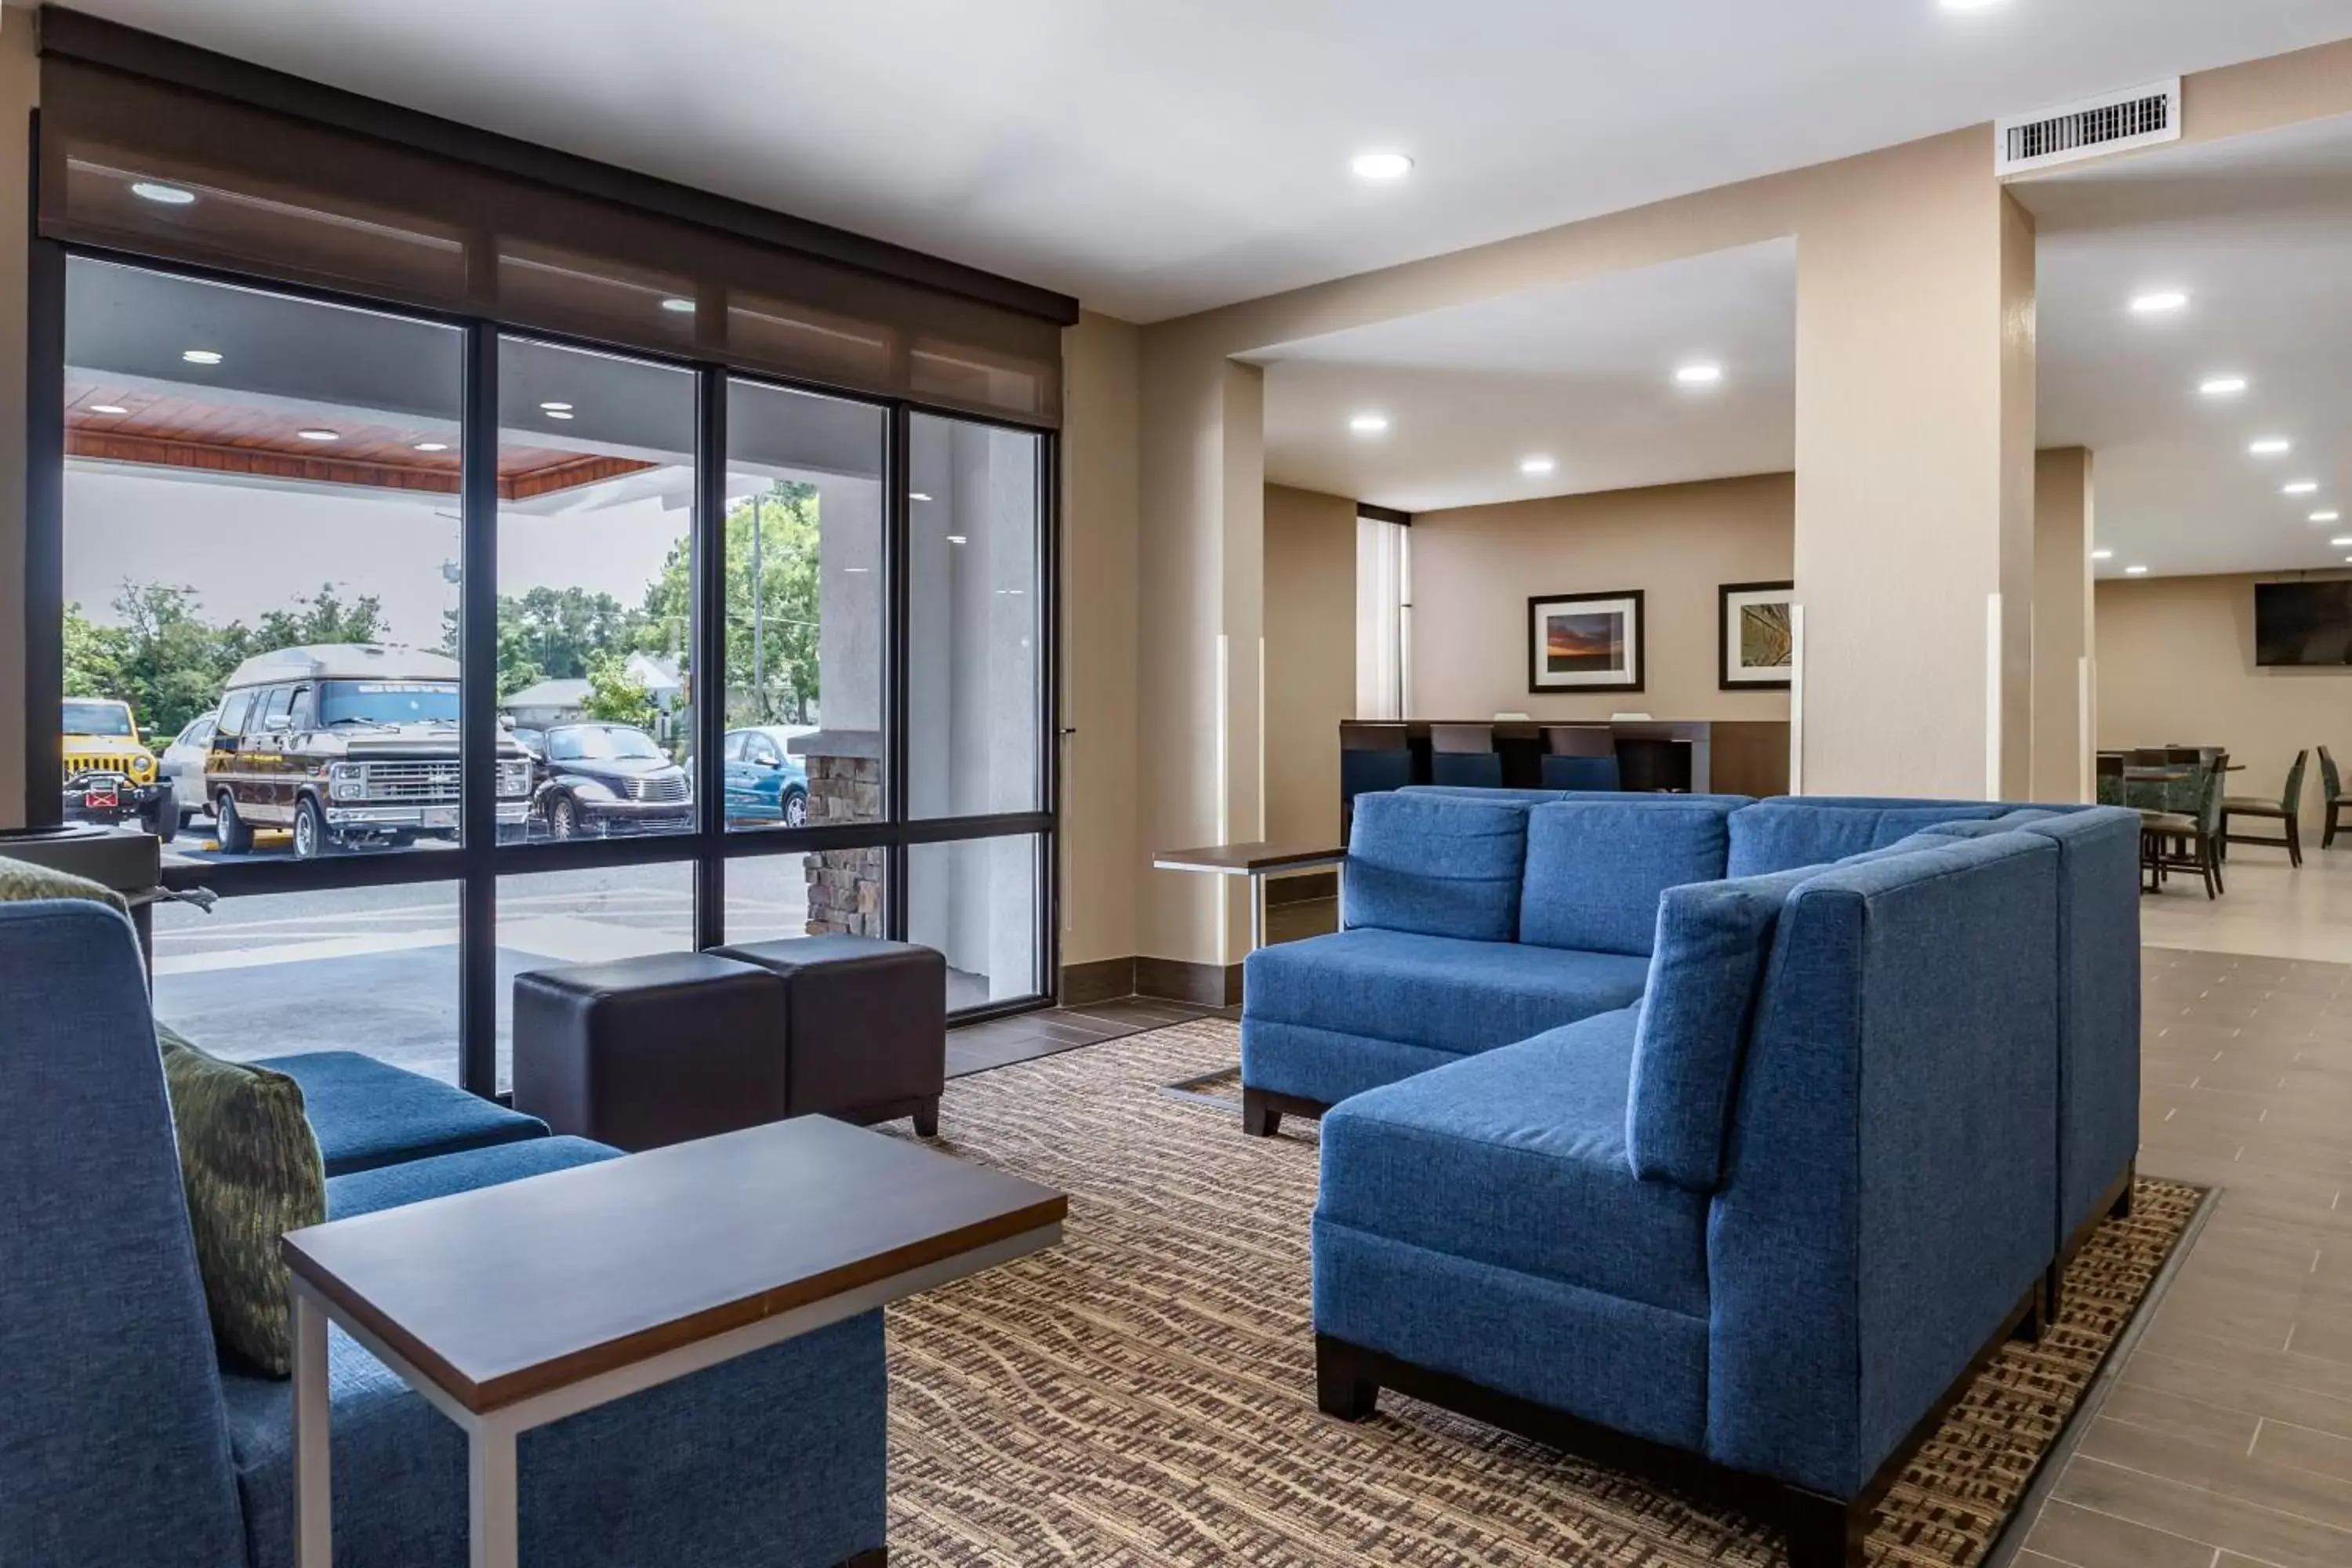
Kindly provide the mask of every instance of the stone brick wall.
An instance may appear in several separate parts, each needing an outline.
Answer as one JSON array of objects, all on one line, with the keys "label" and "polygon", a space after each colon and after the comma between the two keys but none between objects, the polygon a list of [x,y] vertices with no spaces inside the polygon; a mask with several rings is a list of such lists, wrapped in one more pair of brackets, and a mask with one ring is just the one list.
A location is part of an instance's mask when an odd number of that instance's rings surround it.
[{"label": "stone brick wall", "polygon": [[[804,858],[807,889],[806,933],[882,936],[885,852],[876,847],[813,853]],[[807,824],[812,826],[849,822],[875,822],[882,816],[881,763],[877,757],[812,754],[803,757],[808,776]]]}]

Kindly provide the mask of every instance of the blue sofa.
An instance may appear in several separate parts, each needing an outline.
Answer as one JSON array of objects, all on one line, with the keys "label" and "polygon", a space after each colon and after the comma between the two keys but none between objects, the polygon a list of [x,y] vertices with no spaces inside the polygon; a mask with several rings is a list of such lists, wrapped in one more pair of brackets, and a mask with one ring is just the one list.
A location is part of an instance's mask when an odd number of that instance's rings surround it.
[{"label": "blue sofa", "polygon": [[[7,1561],[107,1568],[277,1568],[291,1563],[290,1384],[223,1364],[207,1320],[138,948],[127,920],[99,903],[59,901],[0,905],[0,1538]],[[887,1510],[882,1315],[874,1312],[525,1435],[520,1448],[522,1561],[538,1564],[814,1565],[880,1561]],[[300,1079],[331,1169],[327,1202],[333,1219],[617,1156],[604,1144],[547,1136],[544,1125],[360,1058],[332,1053],[276,1063]],[[336,1559],[339,1568],[460,1568],[467,1560],[464,1436],[339,1330],[330,1348]]]},{"label": "blue sofa", "polygon": [[[2137,1101],[2137,820],[2131,813],[1985,803],[1852,800],[1575,802],[1457,794],[1400,806],[1360,798],[1339,935],[1252,956],[1244,1010],[1244,1083],[1282,1095],[1252,1129],[1329,1090],[1314,1244],[1319,1396],[1333,1415],[1365,1415],[1384,1385],[1729,1497],[1785,1521],[1801,1564],[1856,1563],[1872,1508],[1975,1364],[2012,1331],[2039,1332],[2053,1272],[2104,1213],[2127,1201]],[[1479,996],[1474,948],[1542,948],[1584,974],[1607,947],[1549,948],[1538,936],[1613,943],[1645,906],[1650,923],[1636,998],[1606,1006],[1596,986]],[[1511,940],[1499,912],[1513,843],[1522,854]],[[1367,958],[1411,939],[1410,962],[1374,977]],[[1552,961],[1527,954],[1482,962],[1517,978]],[[1518,1040],[1490,1039],[1548,1007],[1556,1015]],[[1463,952],[1467,967],[1440,979],[1441,952]]]}]

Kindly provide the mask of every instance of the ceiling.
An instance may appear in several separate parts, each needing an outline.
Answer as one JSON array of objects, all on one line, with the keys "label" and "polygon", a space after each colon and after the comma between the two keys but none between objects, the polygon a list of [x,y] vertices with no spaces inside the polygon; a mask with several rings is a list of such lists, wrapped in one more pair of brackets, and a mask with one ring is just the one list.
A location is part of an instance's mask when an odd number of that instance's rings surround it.
[{"label": "ceiling", "polygon": [[[1265,365],[1266,469],[1271,480],[1413,511],[1775,471],[1793,467],[1796,245],[1793,239],[1757,245],[1365,327],[1253,354]],[[1674,372],[1696,362],[1721,366],[1722,382],[1706,389],[1678,385]],[[1372,411],[1390,419],[1387,431],[1369,437],[1350,431],[1350,417]],[[1517,465],[1532,455],[1550,456],[1558,466],[1549,475],[1523,476]]]},{"label": "ceiling", "polygon": [[[2335,510],[2352,520],[2352,116],[2263,135],[2154,153],[2011,187],[2037,216],[2041,446],[2084,446],[2093,449],[2098,542],[2116,553],[2097,568],[2105,576],[2142,563],[2155,575],[2343,566],[2352,549],[2329,545],[2352,527],[2310,523],[2312,511]],[[2189,292],[2187,309],[2161,316],[2133,316],[2129,299],[2158,289]],[[2202,380],[2225,374],[2245,376],[2249,390],[2227,399],[2200,395]],[[2266,436],[2289,438],[2291,453],[2257,458],[2247,446]],[[2321,488],[2306,498],[2282,495],[2283,484],[2309,479]]]},{"label": "ceiling", "polygon": [[[1931,0],[1665,0],[1613,7],[1532,0],[1457,0],[1436,19],[1420,0],[867,0],[864,5],[625,0],[80,0],[83,9],[330,83],[917,247],[1076,294],[1093,308],[1153,321],[1887,144],[2137,82],[2325,42],[2346,32],[2345,0],[2005,0],[1984,11],[1947,12]],[[1366,185],[1346,172],[1350,154],[1381,145],[1410,151],[1420,167],[1397,185]]]}]

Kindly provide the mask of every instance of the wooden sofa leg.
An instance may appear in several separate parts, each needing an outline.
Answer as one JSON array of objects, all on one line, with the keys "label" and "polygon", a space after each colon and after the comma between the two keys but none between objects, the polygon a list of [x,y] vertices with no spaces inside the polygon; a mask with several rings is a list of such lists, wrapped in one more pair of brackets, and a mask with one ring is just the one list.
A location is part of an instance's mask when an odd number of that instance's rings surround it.
[{"label": "wooden sofa leg", "polygon": [[1344,1342],[1317,1335],[1317,1376],[1318,1409],[1325,1415],[1349,1422],[1364,1420],[1375,1412],[1380,1384],[1360,1375],[1354,1358]]},{"label": "wooden sofa leg", "polygon": [[1856,1504],[1844,1503],[1790,1487],[1783,1493],[1790,1568],[1863,1568],[1864,1548],[1874,1510]]},{"label": "wooden sofa leg", "polygon": [[2110,1215],[2116,1218],[2128,1218],[2134,1212],[2137,1167],[2135,1160],[2127,1163],[2121,1190],[2110,1209]]},{"label": "wooden sofa leg", "polygon": [[2042,1289],[2044,1317],[2046,1324],[2053,1324],[2059,1320],[2063,1308],[2064,1283],[2065,1261],[2053,1261],[2046,1274]]},{"label": "wooden sofa leg", "polygon": [[1278,1131],[1283,1114],[1269,1104],[1264,1092],[1244,1087],[1243,1093],[1243,1128],[1245,1135],[1258,1137],[1272,1137]]},{"label": "wooden sofa leg", "polygon": [[915,1136],[919,1138],[937,1138],[940,1134],[940,1096],[928,1093],[915,1108]]},{"label": "wooden sofa leg", "polygon": [[844,1562],[838,1568],[887,1568],[887,1546],[880,1546],[856,1554]]},{"label": "wooden sofa leg", "polygon": [[2049,1270],[2045,1270],[2043,1277],[2032,1287],[2025,1310],[2012,1329],[2010,1336],[2012,1341],[2038,1344],[2042,1342],[2049,1309]]}]

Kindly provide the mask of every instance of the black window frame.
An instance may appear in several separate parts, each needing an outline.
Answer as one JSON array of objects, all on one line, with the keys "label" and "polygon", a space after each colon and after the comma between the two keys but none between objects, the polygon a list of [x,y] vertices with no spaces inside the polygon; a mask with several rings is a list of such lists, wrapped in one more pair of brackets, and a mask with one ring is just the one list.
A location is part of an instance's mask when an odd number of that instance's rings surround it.
[{"label": "black window frame", "polygon": [[[81,258],[463,330],[466,339],[461,493],[461,837],[452,848],[299,860],[166,865],[163,884],[176,890],[202,887],[226,897],[451,882],[460,887],[460,1083],[484,1098],[497,1094],[497,890],[503,877],[569,870],[690,862],[694,869],[693,947],[703,951],[725,942],[725,868],[732,860],[859,847],[885,851],[884,934],[906,941],[908,853],[916,845],[1034,834],[1039,846],[1035,994],[951,1013],[954,1026],[1055,1006],[1060,988],[1059,555],[1061,520],[1058,427],[1046,422],[799,380],[719,360],[673,355],[484,317],[450,315],[380,299],[257,278],[158,257],[37,237],[30,240],[26,524],[26,789],[27,826],[44,826],[62,818],[61,735],[67,263]],[[693,703],[696,827],[682,834],[500,845],[495,817],[498,725],[495,653],[499,343],[503,336],[685,369],[695,376],[698,403],[692,532],[697,607],[693,668],[724,672],[724,539],[728,384],[737,381],[884,409],[884,814],[875,822],[729,832],[725,819],[724,702]],[[982,816],[914,818],[908,810],[908,431],[917,414],[1036,435],[1040,592],[1038,689],[1039,810]]]}]

